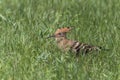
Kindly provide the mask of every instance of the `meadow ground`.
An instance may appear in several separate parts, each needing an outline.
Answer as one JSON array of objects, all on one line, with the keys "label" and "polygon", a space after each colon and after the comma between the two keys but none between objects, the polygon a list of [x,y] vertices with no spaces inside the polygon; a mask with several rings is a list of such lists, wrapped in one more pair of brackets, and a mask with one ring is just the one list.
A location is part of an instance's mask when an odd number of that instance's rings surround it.
[{"label": "meadow ground", "polygon": [[[0,80],[120,80],[120,0],[0,0]],[[94,52],[88,55],[80,55],[78,62],[74,57],[73,53],[67,52],[63,52],[57,48],[54,39],[46,39],[46,37],[54,33],[57,28],[63,27],[64,26],[74,26],[74,29],[70,32],[68,36],[70,39],[77,40],[81,42],[85,42],[91,44],[101,46],[110,49],[109,51],[101,51],[100,53]]]}]

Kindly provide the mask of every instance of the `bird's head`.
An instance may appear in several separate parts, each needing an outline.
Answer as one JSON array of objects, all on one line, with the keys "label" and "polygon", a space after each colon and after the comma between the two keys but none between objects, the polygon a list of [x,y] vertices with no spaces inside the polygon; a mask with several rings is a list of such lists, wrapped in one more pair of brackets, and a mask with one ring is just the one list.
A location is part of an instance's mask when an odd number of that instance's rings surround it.
[{"label": "bird's head", "polygon": [[57,29],[53,35],[48,37],[49,38],[53,37],[57,40],[58,40],[66,38],[66,33],[67,33],[72,29],[69,27],[63,27],[65,28],[61,28]]}]

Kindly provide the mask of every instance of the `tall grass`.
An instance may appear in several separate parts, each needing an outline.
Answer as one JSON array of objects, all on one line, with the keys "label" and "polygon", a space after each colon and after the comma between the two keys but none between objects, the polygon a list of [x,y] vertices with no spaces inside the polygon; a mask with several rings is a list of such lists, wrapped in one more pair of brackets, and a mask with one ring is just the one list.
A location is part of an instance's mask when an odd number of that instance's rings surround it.
[{"label": "tall grass", "polygon": [[[120,42],[120,0],[0,0],[0,79],[3,80],[120,80]],[[75,58],[74,59],[74,54],[69,52],[63,52],[57,48],[56,44],[54,39],[46,39],[46,37],[54,33],[57,28],[63,27],[64,26],[74,26],[72,31],[69,33],[68,37],[71,39],[99,46],[110,49],[109,51],[102,51],[99,53],[94,52],[93,54],[85,55],[80,55],[77,62]]]}]

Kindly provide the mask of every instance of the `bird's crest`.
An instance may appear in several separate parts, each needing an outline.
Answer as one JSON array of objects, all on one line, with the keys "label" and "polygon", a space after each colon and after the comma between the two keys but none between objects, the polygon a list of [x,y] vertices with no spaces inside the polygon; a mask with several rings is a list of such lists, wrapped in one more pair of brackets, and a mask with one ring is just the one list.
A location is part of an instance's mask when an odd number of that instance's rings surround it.
[{"label": "bird's crest", "polygon": [[69,27],[63,27],[65,28],[60,28],[56,30],[55,35],[59,33],[66,33],[70,31],[72,29]]}]

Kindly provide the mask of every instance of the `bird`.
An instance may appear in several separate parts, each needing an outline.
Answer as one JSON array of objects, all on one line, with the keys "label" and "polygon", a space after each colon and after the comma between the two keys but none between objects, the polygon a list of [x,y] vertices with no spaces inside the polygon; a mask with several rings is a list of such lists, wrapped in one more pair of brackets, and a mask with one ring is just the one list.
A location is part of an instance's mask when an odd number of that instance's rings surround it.
[{"label": "bird", "polygon": [[64,27],[62,28],[58,28],[53,35],[52,35],[46,38],[53,38],[51,37],[55,38],[55,40],[57,44],[57,45],[61,50],[66,51],[74,52],[77,56],[78,55],[81,53],[85,54],[89,53],[93,51],[101,51],[102,47],[90,45],[90,44],[85,43],[74,40],[71,40],[67,38],[67,33],[71,31],[73,29],[70,27]]}]

